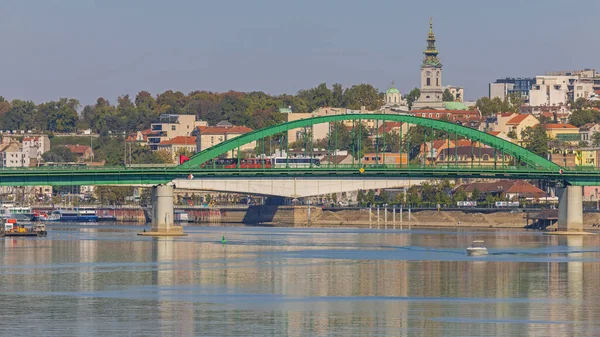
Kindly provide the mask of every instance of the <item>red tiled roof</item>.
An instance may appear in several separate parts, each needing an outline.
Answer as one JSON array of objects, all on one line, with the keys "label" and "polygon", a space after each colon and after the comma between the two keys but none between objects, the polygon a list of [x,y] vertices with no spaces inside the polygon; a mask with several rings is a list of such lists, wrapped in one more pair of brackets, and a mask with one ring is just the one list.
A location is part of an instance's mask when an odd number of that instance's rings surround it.
[{"label": "red tiled roof", "polygon": [[[378,132],[381,133],[388,133],[392,131],[393,129],[402,127],[401,126],[401,122],[387,122],[386,120],[385,124],[380,125],[378,129]],[[384,131],[384,127],[385,125],[385,129]]]},{"label": "red tiled roof", "polygon": [[456,188],[459,189],[463,189],[465,192],[470,193],[475,189],[483,193],[517,193],[523,197],[542,197],[546,195],[544,191],[525,181],[516,180],[501,180],[493,182],[477,182],[468,184],[464,184]]},{"label": "red tiled roof", "polygon": [[570,124],[546,124],[545,127],[547,129],[576,129],[578,128]]},{"label": "red tiled roof", "polygon": [[528,117],[531,115],[525,114],[518,114],[510,119],[506,124],[509,125],[517,125],[519,124]]},{"label": "red tiled roof", "polygon": [[494,136],[498,136],[501,132],[502,131],[488,131],[487,133],[492,135]]},{"label": "red tiled roof", "polygon": [[243,126],[221,127],[201,126],[197,128],[199,128],[200,134],[243,134],[254,131],[253,130],[253,129]]},{"label": "red tiled roof", "polygon": [[513,115],[515,113],[499,113],[497,114],[501,117],[509,117]]},{"label": "red tiled roof", "polygon": [[160,142],[159,145],[195,145],[196,143],[196,137],[194,136],[178,136],[169,140],[165,140]]},{"label": "red tiled roof", "polygon": [[88,146],[82,145],[65,145],[70,151],[76,154],[85,154],[86,150],[87,151],[92,149]]},{"label": "red tiled roof", "polygon": [[26,137],[22,140],[25,141],[35,141],[39,140],[39,137]]}]

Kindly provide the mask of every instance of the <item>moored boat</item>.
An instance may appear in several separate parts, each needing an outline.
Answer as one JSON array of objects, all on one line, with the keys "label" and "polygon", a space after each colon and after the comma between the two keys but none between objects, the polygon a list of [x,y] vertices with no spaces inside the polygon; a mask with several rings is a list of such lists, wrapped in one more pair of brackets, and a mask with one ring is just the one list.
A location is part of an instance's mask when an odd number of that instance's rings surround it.
[{"label": "moored boat", "polygon": [[56,210],[46,217],[40,218],[40,220],[45,221],[53,221],[76,222],[98,222],[98,217],[94,209],[84,209],[76,208],[74,209],[68,209],[70,210],[62,209]]},{"label": "moored boat", "polygon": [[0,237],[29,237],[46,236],[47,232],[45,227],[36,229],[35,226],[31,228],[27,228],[22,224],[17,223],[16,219],[7,219],[2,228],[0,228]]},{"label": "moored boat", "polygon": [[473,244],[467,248],[467,252],[469,256],[475,256],[488,255],[488,251],[486,247],[484,245],[484,241],[482,240],[476,240],[471,243]]}]

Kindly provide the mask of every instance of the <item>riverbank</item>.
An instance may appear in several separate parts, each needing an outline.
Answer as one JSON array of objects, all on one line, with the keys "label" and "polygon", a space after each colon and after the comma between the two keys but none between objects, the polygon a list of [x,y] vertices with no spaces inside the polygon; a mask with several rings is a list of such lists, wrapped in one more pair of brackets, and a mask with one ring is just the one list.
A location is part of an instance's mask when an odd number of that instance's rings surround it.
[{"label": "riverbank", "polygon": [[[400,214],[398,210],[373,209],[363,208],[337,209],[324,209],[320,207],[293,206],[253,205],[251,206],[237,206],[202,208],[198,207],[177,207],[176,212],[185,212],[189,220],[188,225],[219,225],[223,223],[281,227],[354,227],[358,228],[397,227],[468,227],[491,228],[526,228],[528,225],[533,228],[541,228],[530,218],[540,211],[530,211],[529,214],[520,209],[513,210],[503,209],[465,210],[413,210],[409,213],[406,209]],[[115,208],[109,207],[96,207],[97,214],[102,217],[113,217],[117,222],[144,223],[150,221],[148,211],[136,206]],[[600,212],[584,212],[584,229],[598,229],[600,225]],[[51,212],[51,207],[36,207],[34,211]],[[545,224],[542,228],[555,229],[555,224],[549,226]],[[558,212],[549,210],[544,212]]]}]

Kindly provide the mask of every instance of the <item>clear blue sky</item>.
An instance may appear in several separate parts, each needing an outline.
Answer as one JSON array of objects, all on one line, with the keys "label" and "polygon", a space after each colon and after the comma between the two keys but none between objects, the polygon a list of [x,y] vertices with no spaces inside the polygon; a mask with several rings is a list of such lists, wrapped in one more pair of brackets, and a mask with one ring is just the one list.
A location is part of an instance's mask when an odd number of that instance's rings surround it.
[{"label": "clear blue sky", "polygon": [[428,29],[428,18],[432,16],[444,71],[444,84],[464,86],[467,100],[487,95],[487,84],[496,78],[510,76],[530,76],[549,71],[590,67],[600,69],[600,46],[597,19],[600,12],[600,0],[565,1],[561,0],[454,0],[405,1],[245,0],[211,1],[187,0],[0,0],[0,39],[2,46],[0,56],[0,94],[10,100],[17,98],[40,102],[64,97],[77,98],[84,104],[93,103],[100,95],[115,103],[117,96],[147,90],[154,94],[169,89],[187,92],[194,90],[225,91],[229,90],[248,91],[260,90],[271,94],[290,93],[325,82],[329,85],[338,82],[345,86],[368,82],[383,91],[394,81],[403,94],[419,84],[419,69]]}]

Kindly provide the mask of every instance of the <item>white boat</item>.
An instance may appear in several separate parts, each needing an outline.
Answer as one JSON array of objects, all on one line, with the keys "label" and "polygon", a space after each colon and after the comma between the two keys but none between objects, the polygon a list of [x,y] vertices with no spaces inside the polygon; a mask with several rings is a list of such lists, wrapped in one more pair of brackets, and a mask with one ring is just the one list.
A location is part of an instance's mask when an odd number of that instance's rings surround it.
[{"label": "white boat", "polygon": [[475,256],[488,255],[488,251],[486,247],[484,245],[484,241],[482,240],[476,240],[471,243],[473,244],[467,248],[467,252],[469,256]]}]

